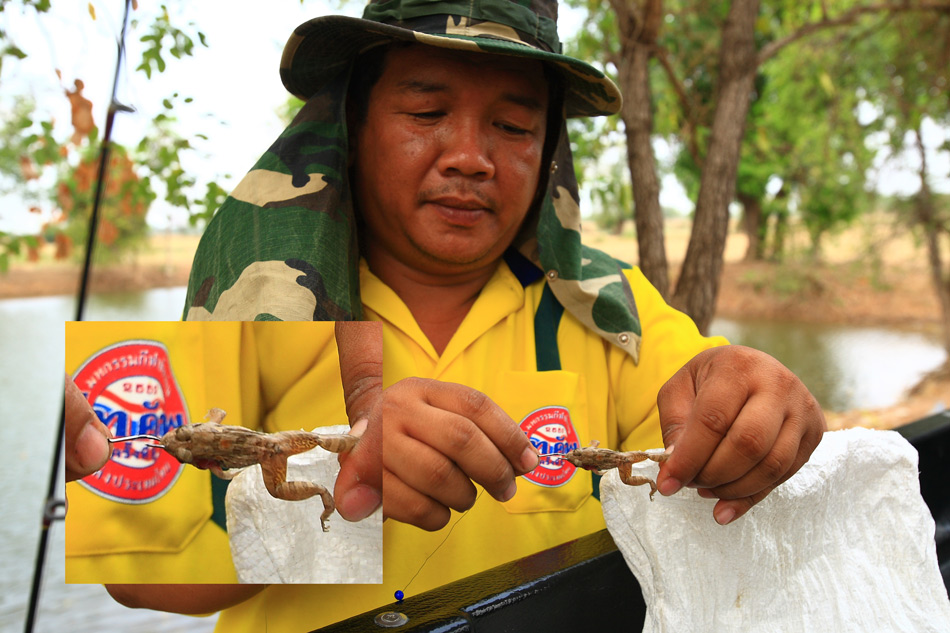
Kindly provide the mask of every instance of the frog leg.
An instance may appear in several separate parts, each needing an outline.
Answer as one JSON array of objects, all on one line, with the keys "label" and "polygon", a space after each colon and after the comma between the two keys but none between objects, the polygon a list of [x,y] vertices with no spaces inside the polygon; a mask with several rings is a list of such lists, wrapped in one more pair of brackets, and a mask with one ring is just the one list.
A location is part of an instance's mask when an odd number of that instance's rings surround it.
[{"label": "frog leg", "polygon": [[277,499],[292,501],[303,500],[320,494],[325,509],[320,518],[322,530],[328,533],[329,527],[326,521],[335,509],[334,499],[326,487],[313,482],[299,481],[287,481],[287,457],[282,454],[271,459],[261,462],[262,473],[265,486],[270,494]]},{"label": "frog leg", "polygon": [[327,451],[335,453],[344,453],[354,449],[360,437],[348,434],[318,434],[318,444]]},{"label": "frog leg", "polygon": [[651,489],[650,494],[650,500],[653,501],[653,497],[657,490],[656,484],[654,480],[648,477],[632,474],[632,463],[623,463],[618,466],[618,469],[621,480],[628,485],[635,486],[649,484]]}]

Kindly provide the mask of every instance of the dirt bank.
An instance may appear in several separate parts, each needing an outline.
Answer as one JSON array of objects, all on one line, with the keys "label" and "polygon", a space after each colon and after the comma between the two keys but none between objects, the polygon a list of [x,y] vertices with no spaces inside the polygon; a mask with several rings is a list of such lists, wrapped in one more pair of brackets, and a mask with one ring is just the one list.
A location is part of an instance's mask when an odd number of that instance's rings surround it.
[{"label": "dirt bank", "polygon": [[[895,229],[888,217],[877,217],[859,227],[830,236],[825,240],[820,263],[808,262],[802,257],[793,257],[782,266],[766,262],[743,262],[747,244],[744,235],[733,232],[728,239],[724,256],[725,261],[717,305],[717,314],[730,318],[892,326],[940,334],[940,310],[925,264],[925,255],[919,243],[908,232]],[[922,418],[935,410],[950,406],[950,376],[941,375],[928,378],[896,405],[880,409],[857,409],[845,412],[826,411],[829,429],[859,426],[888,429]],[[617,236],[591,230],[585,241],[625,261],[637,261],[636,239],[631,235]],[[684,259],[689,237],[689,224],[685,221],[672,221],[666,227],[668,258],[675,266]],[[805,243],[803,235],[790,236],[793,250],[803,251]]]},{"label": "dirt bank", "polygon": [[[186,285],[198,237],[183,235],[158,235],[151,238],[146,248],[140,253],[120,264],[106,266],[94,265],[90,277],[90,288],[93,293],[114,292]],[[39,263],[15,262],[6,273],[0,273],[0,298],[27,297],[76,294],[81,276],[80,265],[72,261],[53,261],[51,252],[43,251]]]}]

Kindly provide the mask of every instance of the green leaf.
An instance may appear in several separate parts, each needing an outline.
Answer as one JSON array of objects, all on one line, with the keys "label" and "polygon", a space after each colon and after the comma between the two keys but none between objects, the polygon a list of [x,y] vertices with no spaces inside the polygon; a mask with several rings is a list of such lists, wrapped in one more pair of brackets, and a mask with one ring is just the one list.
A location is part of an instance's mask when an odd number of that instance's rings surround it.
[{"label": "green leaf", "polygon": [[22,60],[27,57],[27,54],[18,47],[14,45],[10,44],[4,49],[2,54],[12,56]]}]

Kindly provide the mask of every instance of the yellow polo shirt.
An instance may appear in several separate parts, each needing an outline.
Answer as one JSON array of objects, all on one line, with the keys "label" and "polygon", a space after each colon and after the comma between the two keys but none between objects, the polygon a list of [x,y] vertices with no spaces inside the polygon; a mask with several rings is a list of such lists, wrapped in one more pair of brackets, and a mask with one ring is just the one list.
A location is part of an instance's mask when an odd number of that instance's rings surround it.
[{"label": "yellow polo shirt", "polygon": [[[670,308],[637,269],[627,271],[641,320],[643,337],[639,364],[583,327],[565,311],[557,332],[561,368],[553,371],[536,372],[535,315],[545,285],[541,281],[524,288],[506,264],[502,263],[441,355],[437,354],[400,298],[362,265],[361,290],[367,318],[383,321],[385,386],[413,375],[464,384],[484,392],[522,426],[536,445],[565,441],[588,445],[594,438],[606,447],[628,450],[662,447],[655,395],[668,378],[699,351],[726,342],[721,338],[703,338],[688,317]],[[272,586],[242,604],[221,613],[217,631],[309,631],[392,602],[396,589],[413,595],[604,528],[600,503],[592,497],[591,475],[564,463],[560,469],[551,464],[519,479],[517,494],[504,505],[483,493],[468,513],[454,513],[447,527],[432,533],[393,521],[384,522],[384,582],[380,585],[321,586]]]}]

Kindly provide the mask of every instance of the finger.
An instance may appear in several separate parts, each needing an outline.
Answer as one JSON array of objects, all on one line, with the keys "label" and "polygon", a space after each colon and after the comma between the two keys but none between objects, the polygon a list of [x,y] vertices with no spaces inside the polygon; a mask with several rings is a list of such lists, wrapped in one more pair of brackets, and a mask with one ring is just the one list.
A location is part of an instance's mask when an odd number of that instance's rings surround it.
[{"label": "finger", "polygon": [[756,504],[770,494],[774,487],[769,487],[751,496],[739,499],[721,500],[714,506],[713,513],[714,519],[721,525],[728,525],[745,514]]},{"label": "finger", "polygon": [[765,490],[770,490],[786,480],[797,470],[795,466],[801,442],[801,434],[791,425],[784,425],[772,448],[763,459],[742,476],[731,482],[710,488],[719,499],[737,499],[751,497]]},{"label": "finger", "polygon": [[383,502],[383,508],[384,518],[391,519],[416,526],[424,530],[433,531],[439,530],[447,524],[451,516],[450,510],[445,506],[422,494],[408,486],[392,473],[384,469],[383,476],[384,495]]},{"label": "finger", "polygon": [[67,482],[81,478],[96,471],[104,465],[111,454],[111,448],[107,441],[113,434],[103,425],[78,387],[70,377],[66,374],[65,385],[64,412],[65,418],[65,469]]},{"label": "finger", "polygon": [[721,486],[742,480],[747,488],[750,483],[758,481],[760,487],[734,494],[739,497],[754,493],[770,484],[774,484],[775,479],[759,481],[746,476],[753,471],[761,477],[771,464],[766,458],[774,460],[774,455],[770,455],[783,428],[783,410],[776,407],[776,400],[765,395],[755,395],[746,402],[720,444],[714,449],[713,453],[692,482],[695,486],[708,488]]},{"label": "finger", "polygon": [[[771,489],[788,479],[805,463],[820,441],[825,429],[824,417],[820,407],[804,386],[798,383],[797,395],[793,393],[788,396],[789,410],[785,418],[779,421],[766,420],[766,424],[771,424],[776,432],[774,441],[765,440],[760,443],[766,454],[744,473],[723,485],[717,485],[711,481],[707,483],[715,486],[716,495],[724,499],[750,496],[766,488]],[[720,449],[734,448],[733,459],[746,463],[741,455],[760,450],[749,446],[762,438],[750,434],[746,445],[742,447],[730,442],[732,429]],[[718,449],[710,464],[720,456]],[[733,430],[745,424],[738,421]],[[728,481],[729,477],[723,477],[721,481]],[[764,411],[758,415],[768,415]]]},{"label": "finger", "polygon": [[[486,478],[490,486],[501,480],[496,471],[493,482],[492,473],[498,469],[492,465],[482,465],[474,461],[483,454],[482,437],[486,438],[504,457],[515,474],[521,475],[539,466],[539,455],[516,422],[486,395],[476,390],[457,384],[430,380],[425,387],[425,401],[436,408],[457,414],[449,420],[453,426],[435,435],[442,438],[442,445],[450,450],[447,455],[458,455],[465,463],[455,460],[470,476],[474,471]],[[480,433],[463,424],[465,419],[471,421]],[[481,478],[471,477],[482,484]]]},{"label": "finger", "polygon": [[408,487],[446,507],[461,511],[467,510],[474,504],[476,493],[475,488],[467,475],[447,456],[433,447],[410,436],[397,435],[392,438],[387,438],[387,447],[385,457],[385,469],[393,474]]},{"label": "finger", "polygon": [[[733,485],[706,491],[710,496],[719,496],[721,500],[716,505],[713,512],[717,523],[725,525],[742,516],[780,485],[795,475],[806,462],[820,441],[825,427],[804,424],[806,431],[795,441],[795,431],[782,432],[776,443],[776,448],[780,453],[786,443],[797,444],[792,450],[793,458],[790,464],[779,477],[775,478],[773,483],[754,493],[734,499],[737,490],[741,490],[744,482],[740,481]],[[772,479],[774,475],[750,473],[749,477],[761,477],[766,480]],[[774,467],[774,472],[781,472],[785,466],[781,464]],[[755,482],[748,484],[747,488],[754,488],[759,484]],[[803,426],[797,422],[792,422],[788,427]],[[822,415],[821,422],[825,422]]]},{"label": "finger", "polygon": [[[684,422],[680,416],[671,423],[675,428],[668,431],[664,417],[664,407],[657,396],[666,447],[675,445],[676,449],[662,469],[657,483],[661,494],[671,494],[683,486],[691,485],[728,432],[750,394],[746,374],[723,362],[697,379],[694,373],[695,398]],[[675,390],[664,394],[665,407],[669,406],[669,400],[685,392],[685,386],[674,384]],[[681,417],[679,406],[675,409]]]},{"label": "finger", "polygon": [[333,495],[337,505],[337,510],[344,519],[355,522],[364,519],[374,512],[382,503],[382,445],[380,432],[368,430],[369,421],[365,418],[356,422],[351,430],[351,434],[361,437],[360,441],[352,451],[341,456],[341,468],[336,481]]},{"label": "finger", "polygon": [[[664,445],[668,450],[674,447],[687,426],[695,401],[695,382],[687,364],[674,374],[660,389],[657,396],[657,402]],[[669,471],[669,460],[661,464],[656,481],[658,490],[662,494],[667,496],[675,493],[683,487],[683,483],[674,472]]]},{"label": "finger", "polygon": [[382,396],[382,370],[383,360],[381,323],[348,321],[335,323],[335,336],[339,353],[340,370],[347,414],[351,424],[362,418],[372,419],[372,411],[377,407]]}]

